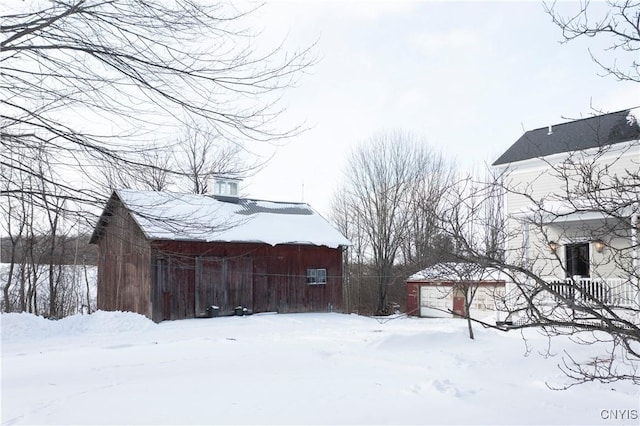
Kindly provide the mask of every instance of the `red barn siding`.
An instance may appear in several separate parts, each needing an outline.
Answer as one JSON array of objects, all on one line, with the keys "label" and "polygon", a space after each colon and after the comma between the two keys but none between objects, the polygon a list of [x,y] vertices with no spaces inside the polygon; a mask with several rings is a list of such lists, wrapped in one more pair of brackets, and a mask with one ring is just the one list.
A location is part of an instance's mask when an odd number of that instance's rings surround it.
[{"label": "red barn siding", "polygon": [[419,316],[420,314],[419,308],[420,288],[420,284],[416,282],[407,282],[407,303],[406,307],[408,316]]},{"label": "red barn siding", "polygon": [[[342,309],[342,250],[308,245],[281,245],[273,246],[257,243],[214,243],[171,241],[153,241],[152,247],[159,266],[156,266],[154,300],[154,320],[185,318],[201,315],[209,304],[219,306],[222,314],[231,313],[236,306],[241,305],[258,312],[276,311],[281,312],[310,312]],[[306,268],[327,268],[327,283],[320,285],[306,285]]]},{"label": "red barn siding", "polygon": [[111,207],[111,213],[108,224],[98,242],[97,308],[104,310],[123,310],[137,312],[150,317],[151,313],[150,295],[151,283],[151,271],[149,267],[151,260],[151,254],[150,245],[130,214],[118,203],[113,203]]},{"label": "red barn siding", "polygon": [[[93,242],[98,243],[98,308],[105,310],[124,310],[140,313],[157,322],[168,319],[192,318],[204,314],[209,305],[219,305],[221,314],[230,314],[239,304],[256,312],[313,312],[342,309],[342,248],[297,244],[270,245],[262,243],[214,243],[179,241],[149,241],[131,215],[114,195],[105,210]],[[306,284],[306,268],[325,268],[327,272],[327,284],[311,285]]]}]

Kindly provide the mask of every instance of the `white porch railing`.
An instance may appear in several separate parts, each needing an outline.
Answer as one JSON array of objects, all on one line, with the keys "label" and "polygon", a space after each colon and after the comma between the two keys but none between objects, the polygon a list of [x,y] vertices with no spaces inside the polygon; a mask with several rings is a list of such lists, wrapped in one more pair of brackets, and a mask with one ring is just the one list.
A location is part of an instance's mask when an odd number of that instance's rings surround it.
[{"label": "white porch railing", "polygon": [[[505,296],[495,300],[497,310],[511,312],[527,308],[530,299],[534,304],[556,305],[559,301],[572,301],[576,304],[587,305],[600,302],[613,308],[625,308],[640,309],[640,303],[638,299],[638,289],[629,279],[617,278],[578,278],[574,279],[568,278],[546,277],[545,279],[552,291],[538,291],[535,284],[512,288]],[[523,292],[529,295],[528,299]]]},{"label": "white porch railing", "polygon": [[[573,320],[576,314],[575,308],[580,306],[595,308],[605,305],[624,316],[629,314],[632,322],[639,321],[636,313],[640,308],[640,302],[638,298],[639,289],[632,280],[621,278],[582,278],[570,279],[550,277],[545,279],[551,289],[541,291],[539,286],[534,283],[521,285],[513,288],[503,296],[495,299],[495,304],[500,323],[517,325],[529,323],[530,308],[532,304],[540,309],[547,318],[557,318]],[[603,312],[604,317],[609,316]]]},{"label": "white porch railing", "polygon": [[572,300],[577,304],[581,304],[585,305],[599,303],[612,307],[618,307],[625,308],[638,307],[638,290],[629,279],[619,278],[556,278],[552,277],[545,280],[548,284],[553,292],[545,291],[542,296],[543,302],[554,302],[558,299],[565,300]]}]

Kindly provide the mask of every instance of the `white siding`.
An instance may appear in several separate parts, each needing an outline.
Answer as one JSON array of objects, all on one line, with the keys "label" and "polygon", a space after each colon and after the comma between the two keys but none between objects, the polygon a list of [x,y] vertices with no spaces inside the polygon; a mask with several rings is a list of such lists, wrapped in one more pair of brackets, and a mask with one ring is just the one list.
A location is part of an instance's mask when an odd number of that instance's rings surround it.
[{"label": "white siding", "polygon": [[[453,308],[453,287],[449,285],[432,286],[434,285],[422,285],[420,288],[420,300],[419,304],[421,317],[432,317],[447,318],[452,316],[450,312]],[[470,308],[472,317],[476,317],[480,314],[495,310],[495,301],[505,295],[505,289],[503,285],[493,286],[483,286],[478,287]]]},{"label": "white siding", "polygon": [[[544,159],[529,160],[511,164],[505,177],[504,184],[508,188],[505,201],[505,209],[508,216],[507,228],[508,238],[506,250],[509,262],[525,265],[541,277],[559,276],[563,277],[564,248],[566,244],[574,242],[591,242],[596,239],[602,239],[613,247],[624,247],[629,245],[629,238],[614,238],[609,235],[597,234],[601,223],[596,220],[556,223],[544,227],[544,233],[530,225],[528,232],[529,238],[528,247],[525,241],[525,225],[516,217],[521,217],[524,210],[532,205],[532,200],[538,201],[551,200],[555,194],[559,199],[567,198],[566,181],[560,178],[554,168],[568,158],[568,153],[552,155]],[[637,171],[640,166],[640,142],[634,142],[617,144],[604,153],[600,152],[597,163],[599,167],[607,166],[606,175],[610,178],[614,176],[625,176],[630,171]],[[606,249],[601,253],[597,253],[592,244],[590,248],[590,256],[591,276],[596,277],[620,277],[624,274],[611,257],[613,251]],[[575,161],[590,161],[597,152],[596,149],[572,154]],[[560,245],[555,254],[550,252],[548,241],[555,241]]]},{"label": "white siding", "polygon": [[[508,189],[506,197],[507,214],[517,213],[532,203],[528,196],[536,200],[546,199],[555,194],[561,197],[566,197],[567,192],[565,187],[566,181],[560,178],[554,168],[560,164],[568,158],[568,153],[551,156],[544,159],[527,160],[509,165],[509,171],[505,179],[505,185]],[[594,155],[599,154],[597,164],[603,166],[608,165],[607,173],[608,177],[628,175],[628,171],[637,171],[640,166],[640,142],[636,141],[630,143],[622,143],[610,148],[606,153],[599,153],[595,150],[591,150],[573,154],[574,162],[591,161]]]}]

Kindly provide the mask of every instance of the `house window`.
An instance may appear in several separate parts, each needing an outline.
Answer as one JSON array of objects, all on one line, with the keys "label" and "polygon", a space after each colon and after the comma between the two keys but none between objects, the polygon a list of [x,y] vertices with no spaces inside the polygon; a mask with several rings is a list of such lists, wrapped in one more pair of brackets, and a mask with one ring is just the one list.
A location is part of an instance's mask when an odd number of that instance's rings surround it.
[{"label": "house window", "polygon": [[566,269],[567,277],[579,276],[584,277],[590,277],[589,266],[589,242],[582,243],[567,244],[565,248]]},{"label": "house window", "polygon": [[311,285],[322,284],[327,284],[327,279],[326,268],[321,268],[317,269],[307,268],[307,284]]}]

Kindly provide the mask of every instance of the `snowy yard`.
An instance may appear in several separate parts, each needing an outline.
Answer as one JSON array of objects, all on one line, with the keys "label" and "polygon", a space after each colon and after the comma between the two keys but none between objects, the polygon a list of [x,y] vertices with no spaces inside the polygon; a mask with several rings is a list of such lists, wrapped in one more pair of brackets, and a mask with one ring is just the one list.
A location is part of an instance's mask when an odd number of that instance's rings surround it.
[{"label": "snowy yard", "polygon": [[596,347],[576,345],[563,338],[552,341],[551,357],[542,356],[549,344],[546,338],[530,330],[526,346],[519,331],[507,334],[478,328],[475,342],[466,338],[463,320],[399,318],[384,322],[353,315],[329,314],[272,314],[153,323],[137,314],[98,312],[88,316],[74,316],[55,322],[26,314],[3,314],[2,320],[2,424],[468,424],[638,424],[639,389],[627,383],[609,384],[590,383],[563,391],[552,390],[546,385],[561,386],[568,381],[557,368],[565,348],[580,358],[595,353]]}]

